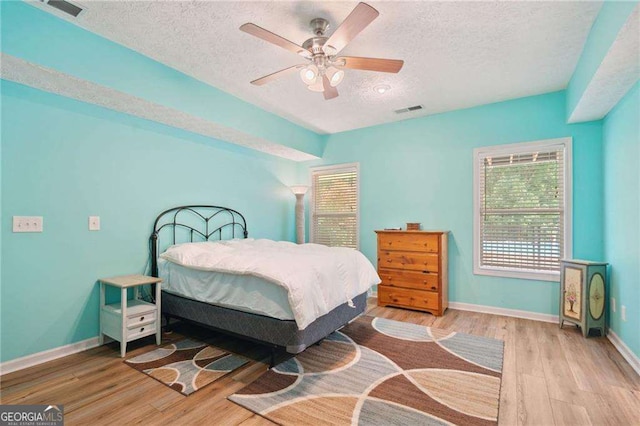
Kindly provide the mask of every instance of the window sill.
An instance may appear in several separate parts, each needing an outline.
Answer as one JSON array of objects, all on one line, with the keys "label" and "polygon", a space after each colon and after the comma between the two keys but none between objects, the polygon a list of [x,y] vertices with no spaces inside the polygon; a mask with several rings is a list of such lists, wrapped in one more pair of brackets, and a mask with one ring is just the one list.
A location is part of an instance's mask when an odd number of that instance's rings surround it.
[{"label": "window sill", "polygon": [[560,272],[544,272],[524,271],[504,269],[479,268],[475,266],[474,271],[474,275],[480,275],[500,277],[521,279],[543,281],[556,282],[560,282]]}]

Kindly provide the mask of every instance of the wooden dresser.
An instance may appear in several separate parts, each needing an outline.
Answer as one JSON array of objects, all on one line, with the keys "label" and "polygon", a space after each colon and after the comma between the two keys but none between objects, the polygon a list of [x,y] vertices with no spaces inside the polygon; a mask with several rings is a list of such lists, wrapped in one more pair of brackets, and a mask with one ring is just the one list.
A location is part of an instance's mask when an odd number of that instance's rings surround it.
[{"label": "wooden dresser", "polygon": [[377,234],[378,246],[378,272],[382,281],[378,286],[378,306],[393,306],[429,312],[437,316],[441,316],[448,306],[448,266],[447,253],[448,231],[387,231],[378,230]]}]

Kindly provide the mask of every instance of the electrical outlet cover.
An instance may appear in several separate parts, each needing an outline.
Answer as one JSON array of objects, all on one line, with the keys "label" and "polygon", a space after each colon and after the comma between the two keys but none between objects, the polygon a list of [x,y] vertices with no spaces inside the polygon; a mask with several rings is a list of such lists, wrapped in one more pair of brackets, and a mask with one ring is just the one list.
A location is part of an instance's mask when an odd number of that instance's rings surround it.
[{"label": "electrical outlet cover", "polygon": [[43,232],[43,216],[13,216],[13,232],[18,233],[22,233]]},{"label": "electrical outlet cover", "polygon": [[92,231],[99,231],[100,229],[100,217],[98,216],[90,216],[89,219],[89,230]]}]

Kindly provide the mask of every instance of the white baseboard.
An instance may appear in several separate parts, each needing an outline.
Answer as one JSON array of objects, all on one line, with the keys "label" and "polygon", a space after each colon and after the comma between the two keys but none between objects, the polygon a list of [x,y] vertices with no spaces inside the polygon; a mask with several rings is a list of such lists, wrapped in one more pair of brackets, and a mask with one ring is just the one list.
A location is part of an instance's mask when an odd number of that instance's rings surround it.
[{"label": "white baseboard", "polygon": [[69,355],[77,353],[99,346],[99,337],[94,337],[85,340],[59,347],[26,356],[5,362],[0,364],[0,375],[2,375],[20,370]]},{"label": "white baseboard", "polygon": [[559,319],[558,315],[546,314],[528,311],[496,307],[492,306],[480,305],[458,302],[449,302],[449,308],[458,310],[469,311],[499,315],[520,318],[534,320],[543,322],[558,323]]},{"label": "white baseboard", "polygon": [[640,358],[634,354],[629,347],[622,341],[616,333],[609,329],[608,332],[607,337],[618,351],[623,357],[631,366],[635,370],[638,375],[640,375]]}]

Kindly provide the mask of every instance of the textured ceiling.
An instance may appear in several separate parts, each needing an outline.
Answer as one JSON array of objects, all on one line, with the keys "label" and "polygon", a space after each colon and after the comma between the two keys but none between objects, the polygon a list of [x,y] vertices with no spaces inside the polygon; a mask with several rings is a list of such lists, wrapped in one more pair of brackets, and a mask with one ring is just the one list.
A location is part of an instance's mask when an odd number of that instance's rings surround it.
[{"label": "textured ceiling", "polygon": [[[367,2],[380,11],[380,16],[343,50],[344,55],[404,59],[405,65],[398,75],[349,70],[339,88],[340,97],[326,102],[321,94],[310,92],[295,74],[261,87],[251,86],[248,81],[301,62],[298,56],[240,31],[238,27],[247,22],[252,22],[299,44],[311,36],[307,23],[314,17],[325,17],[331,22],[330,34],[358,2],[279,2],[94,1],[84,0],[79,3],[87,8],[75,19],[47,6],[36,2],[36,6],[289,120],[320,133],[332,133],[483,104],[563,89],[568,84],[591,26],[602,2]],[[397,115],[394,110],[418,104],[424,105],[423,111]],[[374,93],[373,86],[386,83],[392,89],[383,95]]]},{"label": "textured ceiling", "polygon": [[569,118],[569,123],[596,120],[603,118],[620,100],[640,77],[640,5],[637,5],[625,24],[621,29],[595,74],[583,94],[575,109]]}]

